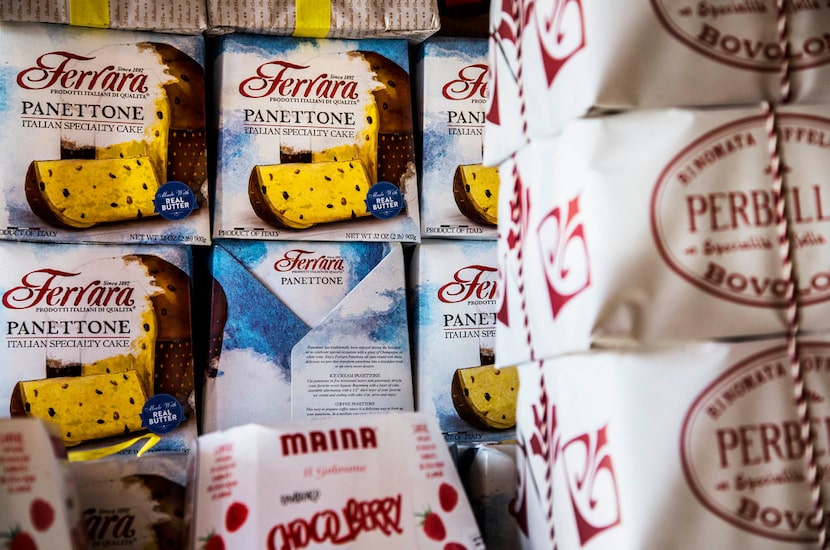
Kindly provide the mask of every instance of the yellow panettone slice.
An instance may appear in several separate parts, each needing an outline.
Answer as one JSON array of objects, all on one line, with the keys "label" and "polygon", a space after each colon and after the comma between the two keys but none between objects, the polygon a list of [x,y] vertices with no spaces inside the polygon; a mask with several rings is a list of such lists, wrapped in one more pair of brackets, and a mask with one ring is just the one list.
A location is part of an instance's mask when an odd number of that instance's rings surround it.
[{"label": "yellow panettone slice", "polygon": [[64,441],[68,445],[78,444],[82,442],[136,431],[142,429],[141,411],[147,398],[135,370],[114,374],[100,374],[77,377],[66,377],[17,382],[11,400],[10,412],[12,416],[32,416],[56,423],[60,426]]},{"label": "yellow panettone slice", "polygon": [[475,427],[486,429],[509,429],[516,425],[516,407],[519,385],[518,371],[516,366],[495,368],[492,364],[455,370],[451,392],[453,404],[460,417]]},{"label": "yellow panettone slice", "polygon": [[275,226],[298,229],[305,229],[316,224],[347,220],[368,216],[365,202],[370,183],[366,168],[360,160],[303,164],[283,164],[255,166],[249,180],[249,199],[254,210],[259,217]]},{"label": "yellow panettone slice", "polygon": [[159,185],[152,166],[147,157],[126,159],[107,159],[103,160],[81,159],[31,162],[27,173],[25,189],[29,205],[36,214],[47,221],[66,227],[81,229],[104,223],[134,220],[156,215],[154,201]]},{"label": "yellow panettone slice", "polygon": [[156,342],[158,330],[156,315],[153,309],[147,309],[142,314],[142,322],[141,331],[137,338],[130,344],[132,348],[130,353],[105,358],[87,365],[81,365],[81,375],[83,376],[134,371],[139,379],[147,397],[154,395],[154,387],[156,356]]},{"label": "yellow panettone slice", "polygon": [[157,180],[163,182],[167,182],[168,155],[170,120],[171,116],[170,107],[166,97],[163,93],[155,103],[155,113],[145,128],[143,139],[115,144],[104,147],[96,148],[95,159],[134,159],[143,157],[149,159]]},{"label": "yellow panettone slice", "polygon": [[372,101],[367,104],[364,124],[355,133],[355,142],[336,146],[317,152],[312,152],[311,158],[313,163],[353,160],[361,160],[366,168],[370,183],[377,183],[378,159],[378,142],[379,124],[377,103]]},{"label": "yellow panettone slice", "polygon": [[453,194],[459,210],[466,216],[476,222],[492,225],[497,225],[498,220],[497,213],[499,181],[498,168],[486,166],[480,164],[458,165],[453,180]]}]

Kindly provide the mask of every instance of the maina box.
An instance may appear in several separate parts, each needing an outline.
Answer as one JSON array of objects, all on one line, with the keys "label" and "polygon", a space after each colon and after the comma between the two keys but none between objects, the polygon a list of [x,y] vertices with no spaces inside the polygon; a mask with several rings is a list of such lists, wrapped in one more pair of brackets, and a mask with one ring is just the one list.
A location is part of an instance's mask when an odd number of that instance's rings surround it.
[{"label": "maina box", "polygon": [[207,10],[204,2],[188,0],[102,0],[87,1],[66,0],[0,0],[0,20],[69,24],[78,26],[132,30],[145,30],[189,34],[198,34],[207,29]]},{"label": "maina box", "polygon": [[[597,345],[631,345],[645,342],[754,337],[788,331],[788,263],[794,266],[801,331],[827,331],[830,276],[827,270],[830,154],[830,109],[824,104],[779,107],[774,118],[780,152],[787,227],[777,221],[767,116],[760,106],[729,109],[666,109],[644,110],[571,121],[557,137],[531,143],[502,166],[502,218],[513,221],[502,229],[499,242],[500,296],[496,350],[497,362],[524,363],[532,356],[544,358]],[[781,230],[787,232],[786,249],[780,245]]]},{"label": "maina box", "polygon": [[0,416],[22,417],[33,416],[58,424],[65,445],[87,459],[110,453],[133,456],[140,452],[185,454],[195,446],[196,427],[190,299],[191,253],[188,247],[47,244],[3,241],[0,245],[0,317],[4,329],[0,342],[6,365],[0,372]]},{"label": "maina box", "polygon": [[237,0],[232,4],[218,0],[207,0],[207,6],[211,32],[241,31],[251,33],[301,37],[332,38],[369,38],[406,39],[413,43],[421,41],[439,30],[440,20],[436,1],[411,2],[404,0],[358,0],[354,1],[338,0],[317,1],[301,0]]},{"label": "maina box", "polygon": [[209,366],[204,389],[203,425],[206,432],[249,423],[274,424],[286,420],[414,410],[404,276],[403,252],[400,243],[328,243],[221,240],[213,246],[211,262],[213,281]]},{"label": "maina box", "polygon": [[455,467],[433,417],[416,413],[394,413],[278,424],[273,427],[250,424],[200,436],[195,488],[196,500],[193,541],[206,548],[328,548],[339,546],[357,550],[396,548],[408,550],[483,550],[484,545]]},{"label": "maina box", "polygon": [[493,241],[471,241],[436,239],[424,239],[413,253],[410,269],[410,296],[416,377],[417,410],[435,415],[441,429],[448,441],[502,441],[513,437],[515,425],[515,400],[518,394],[518,376],[514,367],[495,368],[497,269],[497,243]]},{"label": "maina box", "polygon": [[419,241],[420,233],[407,41],[400,40],[372,40],[296,39],[288,37],[230,34],[220,38],[216,63],[219,131],[214,232],[215,238],[339,241]]},{"label": "maina box", "polygon": [[[556,134],[568,120],[598,112],[642,108],[737,106],[789,101],[805,104],[830,101],[830,35],[830,5],[817,1],[780,2],[753,0],[738,2],[687,2],[683,0],[649,0],[630,5],[620,2],[600,3],[577,0],[559,0],[545,4],[529,2],[491,2],[489,54],[491,73],[484,158],[486,164],[497,165],[530,141]],[[775,6],[784,6],[780,15]]]},{"label": "maina box", "polygon": [[520,365],[521,383],[517,432],[518,493],[513,509],[528,541],[526,548],[560,547],[593,549],[624,548],[660,549],[735,548],[816,548],[819,534],[811,496],[808,449],[812,449],[823,495],[830,487],[824,474],[828,467],[827,396],[830,389],[830,342],[825,334],[797,339],[809,423],[812,427],[811,444],[804,440],[786,339],[762,339],[740,343],[704,342],[577,353]]},{"label": "maina box", "polygon": [[421,44],[416,71],[417,109],[422,141],[420,203],[422,238],[497,239],[499,177],[498,167],[482,165],[484,138],[485,108],[488,80],[487,50],[488,44],[486,39],[434,37]]},{"label": "maina box", "polygon": [[204,41],[201,36],[107,30],[48,24],[4,22],[0,24],[0,49],[5,53],[0,63],[0,124],[3,128],[0,146],[5,155],[0,172],[0,238],[30,241],[206,245],[210,239],[206,150],[205,107]]},{"label": "maina box", "polygon": [[0,543],[6,548],[48,548],[56,550],[78,550],[89,548],[83,525],[76,484],[68,469],[66,453],[57,427],[49,422],[34,418],[0,418],[0,509],[3,513],[0,519]]}]

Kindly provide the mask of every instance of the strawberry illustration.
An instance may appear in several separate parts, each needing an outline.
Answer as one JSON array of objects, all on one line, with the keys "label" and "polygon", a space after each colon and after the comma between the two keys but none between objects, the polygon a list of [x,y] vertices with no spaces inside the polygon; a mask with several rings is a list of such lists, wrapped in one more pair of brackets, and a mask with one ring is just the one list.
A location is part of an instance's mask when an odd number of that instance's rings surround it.
[{"label": "strawberry illustration", "polygon": [[225,546],[223,538],[219,534],[215,534],[212,530],[207,536],[201,539],[204,543],[202,550],[225,550]]},{"label": "strawberry illustration", "polygon": [[446,536],[446,528],[440,516],[433,512],[428,508],[424,514],[419,514],[423,519],[420,525],[428,538],[437,541],[442,541]]},{"label": "strawberry illustration", "polygon": [[443,550],[467,550],[467,548],[462,544],[455,542],[449,542],[444,546]]},{"label": "strawberry illustration", "polygon": [[226,530],[229,532],[234,532],[242,526],[246,520],[249,514],[248,507],[244,504],[240,502],[233,502],[228,508],[226,512],[225,521]]},{"label": "strawberry illustration", "polygon": [[446,512],[452,511],[458,503],[459,497],[457,490],[451,485],[445,482],[439,486],[438,496],[441,508]]},{"label": "strawberry illustration", "polygon": [[9,540],[5,547],[9,550],[38,550],[38,547],[33,537],[29,534],[19,528],[15,528],[8,533],[3,533],[0,537],[9,539]]},{"label": "strawberry illustration", "polygon": [[50,503],[40,498],[35,498],[30,505],[29,513],[32,524],[37,531],[41,532],[50,528],[54,522],[55,516],[55,511]]}]

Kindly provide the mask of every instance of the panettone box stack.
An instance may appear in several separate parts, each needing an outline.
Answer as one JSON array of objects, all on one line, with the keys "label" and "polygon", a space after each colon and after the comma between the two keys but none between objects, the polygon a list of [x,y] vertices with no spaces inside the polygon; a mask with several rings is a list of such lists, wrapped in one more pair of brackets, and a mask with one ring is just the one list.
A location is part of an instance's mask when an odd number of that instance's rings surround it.
[{"label": "panettone box stack", "polygon": [[504,468],[488,468],[485,462],[467,467],[470,457],[486,458],[504,450],[515,451],[515,415],[519,386],[517,366],[496,363],[495,350],[498,279],[497,231],[500,181],[497,167],[482,164],[489,74],[486,38],[435,36],[418,45],[414,83],[416,88],[415,117],[419,144],[421,241],[412,252],[408,275],[410,312],[417,411],[436,417],[446,442],[455,453],[486,547],[495,549],[518,547],[517,532],[504,495],[515,492],[515,475],[504,476]]},{"label": "panettone box stack", "polygon": [[[199,340],[193,328],[194,247],[210,244],[205,96],[204,38],[197,34],[138,31],[138,23],[128,29],[92,28],[78,20],[62,24],[39,21],[0,23],[1,119],[6,131],[0,139],[7,158],[0,169],[0,239],[3,333],[2,344],[7,364],[0,375],[0,397],[6,418],[38,418],[55,425],[68,453],[70,475],[78,481],[78,501],[91,547],[169,548],[185,546],[185,493],[190,462],[196,451],[198,411],[194,373]],[[137,4],[131,15],[140,16],[142,7]]]},{"label": "panettone box stack", "polygon": [[194,356],[190,299],[192,268],[190,247],[125,245],[37,243],[0,241],[0,292],[2,296],[3,349],[7,364],[0,374],[1,417],[11,420],[38,418],[53,425],[71,460],[69,469],[78,486],[78,501],[89,536],[98,544],[156,548],[164,540],[184,541],[184,490],[188,481],[188,464],[196,450],[198,416],[194,389]]},{"label": "panettone box stack", "polygon": [[827,538],[826,429],[828,280],[824,260],[827,256],[827,193],[830,188],[830,89],[828,85],[830,8],[820,3],[765,2],[691,5],[658,0],[636,6],[601,6],[569,0],[544,9],[523,3],[491,5],[490,81],[484,162],[499,166],[502,183],[499,208],[499,285],[496,363],[519,364],[520,393],[517,414],[519,493],[514,508],[528,548],[656,548],[821,546]]}]

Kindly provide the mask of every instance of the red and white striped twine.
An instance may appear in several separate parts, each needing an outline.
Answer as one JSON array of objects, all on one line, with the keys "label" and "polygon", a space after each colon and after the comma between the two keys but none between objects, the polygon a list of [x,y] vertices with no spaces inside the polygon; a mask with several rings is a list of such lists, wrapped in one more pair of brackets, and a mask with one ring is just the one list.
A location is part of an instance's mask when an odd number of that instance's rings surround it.
[{"label": "red and white striped twine", "polygon": [[[523,250],[524,246],[523,223],[523,198],[521,194],[522,186],[519,175],[517,153],[513,152],[511,160],[513,164],[512,172],[514,188],[511,206],[511,221],[514,225],[516,232],[517,275],[523,321],[530,360],[535,360],[535,354],[530,327],[524,281]],[[512,4],[512,16],[517,27],[516,53],[518,64],[516,75],[518,94],[520,122],[525,143],[529,142],[523,72],[522,53],[523,53],[522,40],[521,0],[514,0]]]},{"label": "red and white striped twine", "polygon": [[764,103],[766,126],[769,148],[779,245],[782,264],[783,277],[787,282],[785,299],[786,303],[787,330],[786,339],[787,355],[790,367],[800,436],[805,448],[806,478],[809,486],[812,510],[818,527],[818,540],[820,549],[828,549],[827,529],[823,505],[822,488],[816,457],[816,435],[810,420],[811,416],[802,366],[799,355],[798,338],[800,330],[800,314],[797,278],[792,254],[794,238],[788,220],[786,192],[781,162],[780,147],[777,132],[777,118],[774,109],[770,103]]},{"label": "red and white striped twine", "polygon": [[[514,152],[511,158],[513,183],[514,187],[511,205],[511,223],[515,232],[516,241],[517,281],[522,319],[530,361],[535,361],[535,353],[530,325],[524,276],[524,250],[523,219],[523,198],[521,194],[522,186],[519,175],[517,154]],[[546,521],[548,525],[548,540],[551,550],[557,550],[557,541],[553,518],[553,484],[552,445],[548,426],[551,421],[549,411],[549,398],[545,386],[544,363],[540,360],[540,402],[543,412],[543,424],[542,439],[544,462],[544,477],[546,488],[544,496]],[[516,49],[517,69],[516,73],[521,129],[525,143],[529,143],[528,126],[524,85],[524,75],[522,57],[522,0],[513,0],[511,14],[517,29]]]},{"label": "red and white striped twine", "polygon": [[[811,415],[802,365],[799,355],[798,338],[800,330],[800,312],[797,274],[793,256],[794,236],[789,222],[786,184],[782,167],[781,150],[778,134],[778,120],[773,105],[769,102],[764,102],[764,110],[777,223],[779,245],[784,279],[788,282],[786,296],[787,338],[787,352],[793,384],[793,389],[800,433],[805,448],[806,476],[810,492],[811,504],[818,532],[818,545],[823,550],[828,550],[828,524],[824,508],[823,489],[816,456],[816,433],[810,421]],[[777,38],[781,49],[780,90],[782,103],[789,103],[791,96],[790,67],[790,56],[788,34],[788,22],[783,0],[776,0]]]}]

